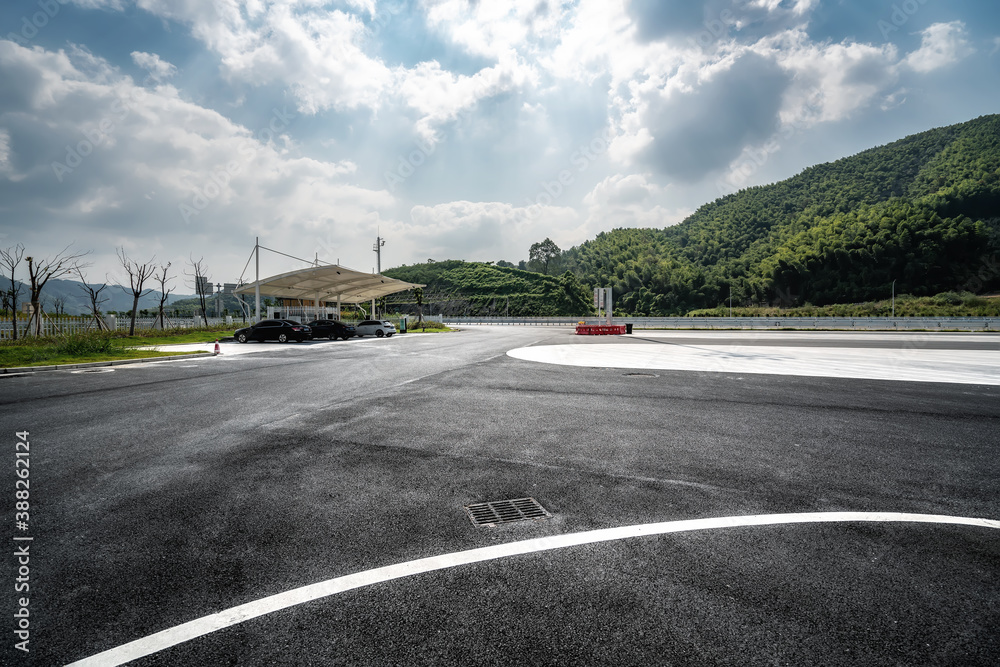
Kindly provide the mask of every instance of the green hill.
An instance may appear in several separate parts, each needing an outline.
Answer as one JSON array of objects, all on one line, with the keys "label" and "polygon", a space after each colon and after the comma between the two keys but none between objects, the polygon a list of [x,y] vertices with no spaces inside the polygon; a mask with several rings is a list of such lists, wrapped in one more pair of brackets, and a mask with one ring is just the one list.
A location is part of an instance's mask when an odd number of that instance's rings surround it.
[{"label": "green hill", "polygon": [[[495,315],[528,316],[577,316],[591,313],[591,293],[570,273],[555,277],[509,267],[496,266],[491,263],[469,262],[458,260],[446,260],[398,267],[384,271],[384,275],[409,282],[424,284],[423,312],[443,313],[447,315]],[[390,310],[415,313],[416,307],[413,292],[389,298],[388,306]]]},{"label": "green hill", "polygon": [[732,292],[735,305],[800,305],[866,301],[887,297],[894,279],[896,292],[920,296],[952,291],[978,292],[1000,287],[1000,115],[990,115],[957,125],[931,130],[837,161],[808,168],[795,177],[771,185],[748,188],[705,205],[680,224],[664,229],[616,229],[563,253],[559,263],[589,286],[613,286],[617,309],[630,314],[673,315],[723,304]]}]

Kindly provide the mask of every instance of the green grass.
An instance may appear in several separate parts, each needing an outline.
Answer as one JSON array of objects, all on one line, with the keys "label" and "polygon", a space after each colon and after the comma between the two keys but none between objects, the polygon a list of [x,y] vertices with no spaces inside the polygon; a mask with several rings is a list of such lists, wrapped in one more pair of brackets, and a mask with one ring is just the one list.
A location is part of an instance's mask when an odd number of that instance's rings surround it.
[{"label": "green grass", "polygon": [[418,324],[415,320],[409,320],[407,323],[407,333],[441,333],[454,331],[454,330],[439,322],[435,321],[424,321]]},{"label": "green grass", "polygon": [[172,353],[149,350],[135,349],[138,344],[134,339],[122,338],[117,333],[101,332],[88,332],[62,336],[34,337],[23,337],[15,341],[0,341],[0,367],[7,368],[14,367],[82,363],[129,359],[152,358],[172,355]]},{"label": "green grass", "polygon": [[140,334],[127,339],[141,346],[162,345],[192,343],[214,343],[215,340],[233,336],[235,329],[231,328],[215,328],[183,329],[156,331],[145,330]]}]

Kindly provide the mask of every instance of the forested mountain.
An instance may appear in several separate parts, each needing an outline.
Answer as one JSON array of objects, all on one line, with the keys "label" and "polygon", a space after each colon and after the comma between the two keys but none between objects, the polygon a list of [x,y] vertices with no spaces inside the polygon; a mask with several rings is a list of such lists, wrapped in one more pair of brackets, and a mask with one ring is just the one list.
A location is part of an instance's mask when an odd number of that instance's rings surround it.
[{"label": "forested mountain", "polygon": [[731,288],[734,304],[820,304],[861,301],[887,296],[895,279],[895,293],[930,295],[948,291],[980,291],[1000,288],[1000,116],[994,115],[914,135],[837,161],[808,168],[795,177],[771,185],[748,188],[705,205],[680,224],[664,229],[616,229],[561,254],[559,267],[570,270],[587,286],[613,286],[617,309],[630,314],[682,314],[697,308],[713,307],[728,300]]},{"label": "forested mountain", "polygon": [[[564,315],[575,316],[590,313],[591,294],[569,271],[559,278],[510,267],[498,266],[488,263],[447,260],[399,267],[383,271],[384,275],[401,280],[427,285],[423,290],[423,313],[443,313],[447,315],[504,315],[519,316]],[[388,299],[391,310],[416,313],[416,304],[412,291]]]}]

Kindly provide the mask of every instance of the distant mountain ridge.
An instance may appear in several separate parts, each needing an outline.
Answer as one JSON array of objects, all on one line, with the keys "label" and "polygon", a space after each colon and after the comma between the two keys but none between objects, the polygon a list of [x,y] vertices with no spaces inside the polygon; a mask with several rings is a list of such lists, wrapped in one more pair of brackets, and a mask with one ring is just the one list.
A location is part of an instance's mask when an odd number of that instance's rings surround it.
[{"label": "distant mountain ridge", "polygon": [[[84,290],[80,281],[60,279],[53,279],[47,282],[41,293],[44,311],[51,313],[55,312],[53,300],[59,298],[64,300],[64,309],[66,314],[89,314],[90,310],[89,298]],[[131,292],[127,292],[116,285],[109,285],[100,296],[108,298],[102,305],[102,311],[131,311],[133,299]],[[153,309],[159,305],[159,293],[158,291],[139,299],[139,309]],[[20,304],[28,300],[29,286],[19,280],[22,287],[18,302],[20,311]],[[169,294],[167,304],[185,299],[196,298],[191,295],[181,295]],[[9,278],[0,276],[0,290],[10,289],[11,282]],[[91,287],[100,287],[99,283]]]},{"label": "distant mountain ridge", "polygon": [[783,182],[748,188],[708,203],[678,225],[662,229],[615,229],[562,253],[557,265],[572,272],[587,286],[613,286],[616,308],[631,314],[669,315],[720,305],[732,296],[734,304],[784,304],[853,302],[885,297],[891,290],[925,296],[946,291],[980,291],[1000,288],[1000,114],[923,132],[837,161],[811,167]]}]

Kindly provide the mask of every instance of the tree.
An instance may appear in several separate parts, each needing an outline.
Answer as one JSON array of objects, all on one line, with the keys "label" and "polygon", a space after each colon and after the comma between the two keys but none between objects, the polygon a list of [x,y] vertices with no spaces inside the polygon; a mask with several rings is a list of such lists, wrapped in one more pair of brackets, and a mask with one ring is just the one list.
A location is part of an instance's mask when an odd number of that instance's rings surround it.
[{"label": "tree", "polygon": [[592,301],[586,287],[584,287],[573,273],[567,270],[560,279],[560,286],[563,292],[561,296],[562,305],[568,315],[583,315],[593,313]]},{"label": "tree", "polygon": [[52,301],[54,310],[56,315],[65,315],[65,298],[61,297],[54,297]]},{"label": "tree", "polygon": [[81,287],[86,293],[88,298],[92,316],[99,330],[104,330],[108,328],[101,316],[100,307],[103,302],[107,301],[107,297],[101,299],[101,293],[108,287],[107,283],[101,284],[101,286],[96,288],[92,285],[88,283],[81,268],[77,267],[76,272],[80,280]]},{"label": "tree", "polygon": [[33,330],[33,335],[40,336],[42,332],[41,319],[42,315],[41,292],[47,282],[54,278],[58,279],[82,267],[79,260],[88,253],[68,253],[70,246],[67,246],[53,258],[36,259],[32,256],[26,257],[29,273],[29,295],[32,311],[29,317],[28,327]]},{"label": "tree", "polygon": [[549,264],[561,254],[561,249],[549,238],[544,239],[546,240],[531,245],[529,249],[529,261],[540,263],[543,269],[541,273],[548,274],[548,270]]},{"label": "tree", "polygon": [[422,317],[423,293],[423,289],[418,287],[413,289],[415,301],[417,307],[418,313],[418,324],[422,324]]},{"label": "tree", "polygon": [[191,255],[189,262],[191,269],[191,273],[185,273],[194,280],[193,286],[199,301],[202,316],[205,326],[208,327],[207,312],[207,295],[211,289],[209,277],[206,274],[207,267],[203,265],[203,257],[195,261]]},{"label": "tree", "polygon": [[0,251],[0,262],[5,274],[9,270],[11,283],[9,288],[0,292],[3,308],[11,311],[12,333],[12,339],[16,341],[18,337],[17,320],[17,304],[22,284],[15,280],[16,268],[22,260],[24,253],[24,245],[18,244],[13,247]]},{"label": "tree", "polygon": [[166,289],[166,283],[171,279],[168,275],[168,271],[171,265],[169,261],[166,265],[160,265],[160,272],[154,275],[155,280],[159,283],[159,288],[160,294],[157,312],[156,321],[153,326],[160,329],[165,328],[165,320],[164,307],[171,290]]},{"label": "tree", "polygon": [[133,298],[129,331],[129,337],[134,335],[136,319],[138,311],[139,299],[153,291],[144,289],[145,282],[153,275],[154,269],[153,258],[142,264],[128,257],[123,247],[116,251],[120,261],[129,278],[129,287],[120,286],[123,291],[130,292]]}]

